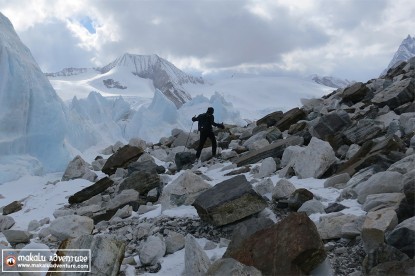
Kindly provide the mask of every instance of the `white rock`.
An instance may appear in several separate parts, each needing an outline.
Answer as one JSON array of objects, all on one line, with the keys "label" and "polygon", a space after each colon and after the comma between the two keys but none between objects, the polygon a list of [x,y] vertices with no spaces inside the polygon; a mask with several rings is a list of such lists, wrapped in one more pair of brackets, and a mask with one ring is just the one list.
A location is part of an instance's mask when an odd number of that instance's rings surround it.
[{"label": "white rock", "polygon": [[332,148],[329,143],[321,140],[313,136],[308,146],[302,152],[297,155],[294,161],[294,170],[299,178],[318,178],[324,174],[327,170],[336,160],[335,154]]},{"label": "white rock", "polygon": [[94,227],[94,223],[92,219],[84,216],[72,215],[60,217],[50,223],[49,229],[50,233],[57,238],[62,241],[68,238],[75,238],[85,234],[91,234]]},{"label": "white rock", "polygon": [[205,275],[211,263],[210,259],[200,246],[192,235],[188,234],[185,239],[185,269],[183,274],[184,276]]},{"label": "white rock", "polygon": [[403,187],[402,181],[403,179],[403,175],[397,172],[389,171],[380,172],[371,176],[368,180],[361,183],[354,188],[358,196],[358,202],[362,205],[365,201],[367,196],[371,194],[390,193],[396,193],[401,191]]},{"label": "white rock", "polygon": [[304,151],[304,148],[299,146],[288,146],[284,151],[281,160],[281,166],[284,167],[290,164],[291,160],[295,160],[296,156],[303,151]]},{"label": "white rock", "polygon": [[274,187],[272,180],[269,178],[267,178],[262,180],[254,186],[254,190],[259,194],[261,195],[272,194]]},{"label": "white rock", "polygon": [[79,178],[86,179],[90,181],[94,181],[97,177],[97,176],[94,172],[89,169],[89,164],[86,162],[78,155],[69,163],[66,169],[62,178],[62,181],[66,181]]},{"label": "white rock", "polygon": [[149,236],[145,242],[143,242],[141,247],[139,250],[139,254],[140,260],[143,265],[154,265],[158,263],[161,258],[165,255],[166,251],[166,246],[164,241],[159,237],[153,236]]},{"label": "white rock", "polygon": [[266,177],[270,175],[276,171],[276,165],[275,160],[271,157],[269,157],[263,160],[259,169],[259,173],[255,176],[258,178],[262,178]]},{"label": "white rock", "polygon": [[302,205],[297,211],[298,212],[305,212],[309,217],[311,214],[320,213],[325,214],[325,208],[323,204],[318,200],[314,199],[304,202]]},{"label": "white rock", "polygon": [[166,186],[164,188],[160,199],[162,210],[163,211],[172,207],[183,205],[191,205],[199,194],[208,189],[211,188],[211,185],[205,181],[199,176],[195,174],[189,170],[186,170],[177,178]]},{"label": "white rock", "polygon": [[121,193],[117,195],[108,202],[107,209],[114,209],[127,203],[137,201],[139,198],[139,194],[136,190],[132,189],[127,189],[122,191],[121,192]]},{"label": "white rock", "polygon": [[4,231],[2,230],[7,230],[11,228],[15,223],[15,220],[10,216],[8,216],[0,215],[0,232]]},{"label": "white rock", "polygon": [[285,179],[280,179],[276,184],[273,190],[272,195],[273,200],[277,200],[287,198],[293,193],[294,193],[296,189],[294,185],[289,181]]}]

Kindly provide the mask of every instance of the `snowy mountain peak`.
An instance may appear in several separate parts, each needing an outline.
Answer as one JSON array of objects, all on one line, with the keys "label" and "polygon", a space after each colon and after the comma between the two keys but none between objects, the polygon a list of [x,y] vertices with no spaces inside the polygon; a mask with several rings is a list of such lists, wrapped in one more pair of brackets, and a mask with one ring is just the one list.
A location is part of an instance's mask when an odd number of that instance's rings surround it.
[{"label": "snowy mountain peak", "polygon": [[391,68],[403,61],[407,61],[411,58],[415,56],[415,37],[410,37],[412,36],[408,34],[408,36],[403,40],[398,49],[394,55],[388,66],[382,73],[382,75],[386,74],[387,70]]},{"label": "snowy mountain peak", "polygon": [[104,74],[109,72],[116,67],[127,67],[131,73],[141,78],[151,79],[155,88],[160,90],[165,95],[178,107],[179,107],[186,102],[191,99],[190,95],[183,89],[182,85],[190,83],[204,83],[203,79],[194,77],[185,73],[176,67],[171,63],[155,54],[151,55],[137,55],[126,53],[121,56],[109,64],[101,68],[100,71]]},{"label": "snowy mountain peak", "polygon": [[315,74],[310,76],[310,78],[315,82],[319,84],[334,88],[344,88],[355,82],[345,79],[341,79],[336,77],[328,76],[320,76]]}]

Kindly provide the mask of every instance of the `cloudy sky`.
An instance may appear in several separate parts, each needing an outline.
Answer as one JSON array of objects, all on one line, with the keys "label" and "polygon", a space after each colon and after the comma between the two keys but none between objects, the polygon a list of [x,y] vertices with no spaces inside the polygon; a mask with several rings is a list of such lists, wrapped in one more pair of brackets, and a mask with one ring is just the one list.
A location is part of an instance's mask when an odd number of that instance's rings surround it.
[{"label": "cloudy sky", "polygon": [[10,19],[22,41],[27,45],[44,72],[55,72],[67,67],[92,67],[106,65],[124,53],[141,54],[156,54],[167,59],[183,70],[205,73],[213,73],[231,69],[254,72],[274,71],[280,73],[309,75],[315,73],[322,75],[331,75],[352,80],[365,81],[378,76],[388,64],[401,42],[408,34],[415,35],[415,1],[410,0],[131,0],[0,0],[0,11]]}]

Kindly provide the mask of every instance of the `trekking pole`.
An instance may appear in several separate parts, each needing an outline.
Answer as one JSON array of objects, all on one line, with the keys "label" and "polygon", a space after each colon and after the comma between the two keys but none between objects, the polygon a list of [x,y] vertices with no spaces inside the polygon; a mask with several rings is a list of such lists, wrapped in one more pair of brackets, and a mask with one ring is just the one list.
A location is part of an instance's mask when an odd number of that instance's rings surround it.
[{"label": "trekking pole", "polygon": [[185,147],[183,151],[184,152],[186,150],[188,141],[190,137],[194,122],[193,121],[190,129],[189,134],[186,141]]}]

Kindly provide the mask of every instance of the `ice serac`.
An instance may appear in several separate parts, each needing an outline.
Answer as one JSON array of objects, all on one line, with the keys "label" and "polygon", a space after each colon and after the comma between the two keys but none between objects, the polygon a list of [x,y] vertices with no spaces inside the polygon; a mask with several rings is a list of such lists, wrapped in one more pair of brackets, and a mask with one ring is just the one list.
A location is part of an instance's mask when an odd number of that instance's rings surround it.
[{"label": "ice serac", "polygon": [[64,105],[41,70],[32,56],[30,51],[19,39],[11,23],[4,15],[0,13],[0,156],[4,156],[28,154],[33,156],[42,162],[45,171],[53,171],[63,169],[69,159],[69,156],[64,146],[64,139],[66,131],[66,122]]},{"label": "ice serac", "polygon": [[190,95],[183,89],[182,85],[189,83],[203,83],[203,78],[198,78],[188,75],[180,70],[171,63],[164,59],[156,55],[139,55],[125,54],[108,65],[100,69],[101,73],[106,73],[117,67],[128,67],[131,71],[131,73],[139,77],[152,80],[155,88],[160,90],[165,95],[175,104],[177,108],[181,107],[183,104],[191,99]]}]

